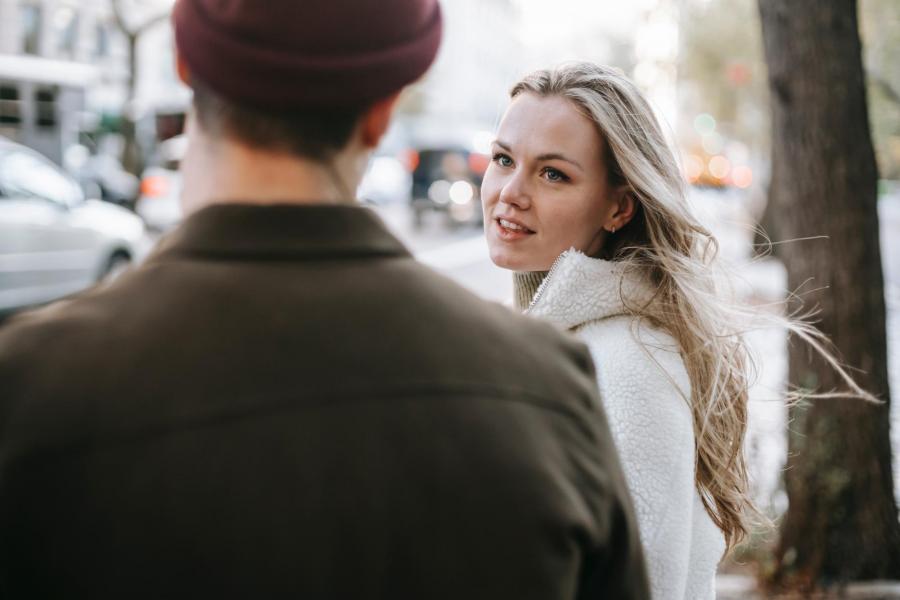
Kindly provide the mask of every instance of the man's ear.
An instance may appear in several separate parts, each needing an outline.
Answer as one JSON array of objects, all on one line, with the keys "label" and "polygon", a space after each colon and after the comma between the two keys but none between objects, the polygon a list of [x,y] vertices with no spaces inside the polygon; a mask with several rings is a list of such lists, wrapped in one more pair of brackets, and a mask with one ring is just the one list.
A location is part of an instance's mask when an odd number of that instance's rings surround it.
[{"label": "man's ear", "polygon": [[389,127],[393,110],[401,93],[398,92],[377,102],[368,109],[363,115],[361,119],[361,140],[367,149],[373,149],[377,146]]},{"label": "man's ear", "polygon": [[190,72],[188,67],[186,63],[183,59],[177,49],[175,53],[176,57],[176,72],[180,80],[186,85],[190,86]]}]

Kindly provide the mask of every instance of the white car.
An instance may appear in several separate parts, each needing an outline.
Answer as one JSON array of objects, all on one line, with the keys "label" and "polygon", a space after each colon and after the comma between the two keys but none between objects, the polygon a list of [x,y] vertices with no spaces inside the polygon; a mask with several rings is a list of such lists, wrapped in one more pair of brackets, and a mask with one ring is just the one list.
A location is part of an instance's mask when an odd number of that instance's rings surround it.
[{"label": "white car", "polygon": [[78,184],[51,161],[24,146],[0,139],[0,313],[49,302],[82,290],[102,280],[120,273],[133,262],[142,258],[150,246],[142,221],[128,210],[99,200],[87,200]]}]

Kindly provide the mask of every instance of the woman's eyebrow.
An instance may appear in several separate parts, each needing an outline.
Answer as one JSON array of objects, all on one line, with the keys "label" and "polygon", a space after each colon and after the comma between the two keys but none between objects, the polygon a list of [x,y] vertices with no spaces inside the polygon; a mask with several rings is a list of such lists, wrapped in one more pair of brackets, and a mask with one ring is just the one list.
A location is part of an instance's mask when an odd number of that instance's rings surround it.
[{"label": "woman's eyebrow", "polygon": [[[536,160],[540,161],[559,160],[570,163],[584,172],[584,169],[578,162],[559,153],[545,153],[536,157]],[[498,139],[492,142],[507,151],[512,152],[511,146],[507,143]]]},{"label": "woman's eyebrow", "polygon": [[538,161],[559,160],[570,163],[579,169],[584,171],[583,167],[576,161],[561,154],[557,153],[547,153],[538,156],[537,159]]}]

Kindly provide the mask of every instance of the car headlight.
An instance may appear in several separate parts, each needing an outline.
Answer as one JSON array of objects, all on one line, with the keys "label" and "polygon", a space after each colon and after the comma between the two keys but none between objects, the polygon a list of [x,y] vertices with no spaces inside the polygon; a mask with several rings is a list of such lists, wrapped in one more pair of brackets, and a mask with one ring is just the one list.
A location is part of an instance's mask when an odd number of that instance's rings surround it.
[{"label": "car headlight", "polygon": [[437,204],[444,205],[451,201],[451,194],[452,186],[447,180],[437,180],[430,185],[428,191],[428,197]]},{"label": "car headlight", "polygon": [[453,183],[449,190],[449,196],[453,203],[459,205],[465,205],[471,202],[474,196],[474,188],[469,182],[461,180]]}]

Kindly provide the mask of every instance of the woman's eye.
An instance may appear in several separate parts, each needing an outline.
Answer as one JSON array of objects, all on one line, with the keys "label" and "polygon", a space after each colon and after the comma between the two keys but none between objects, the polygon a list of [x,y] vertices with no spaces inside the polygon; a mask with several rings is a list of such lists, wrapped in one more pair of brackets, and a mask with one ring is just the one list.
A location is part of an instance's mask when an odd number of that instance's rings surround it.
[{"label": "woman's eye", "polygon": [[498,153],[493,156],[494,163],[495,161],[499,166],[504,167],[508,167],[512,166],[512,159],[507,155],[500,153]]},{"label": "woman's eye", "polygon": [[552,182],[561,182],[568,181],[569,177],[562,172],[556,169],[549,167],[547,167],[544,172],[548,180]]}]

